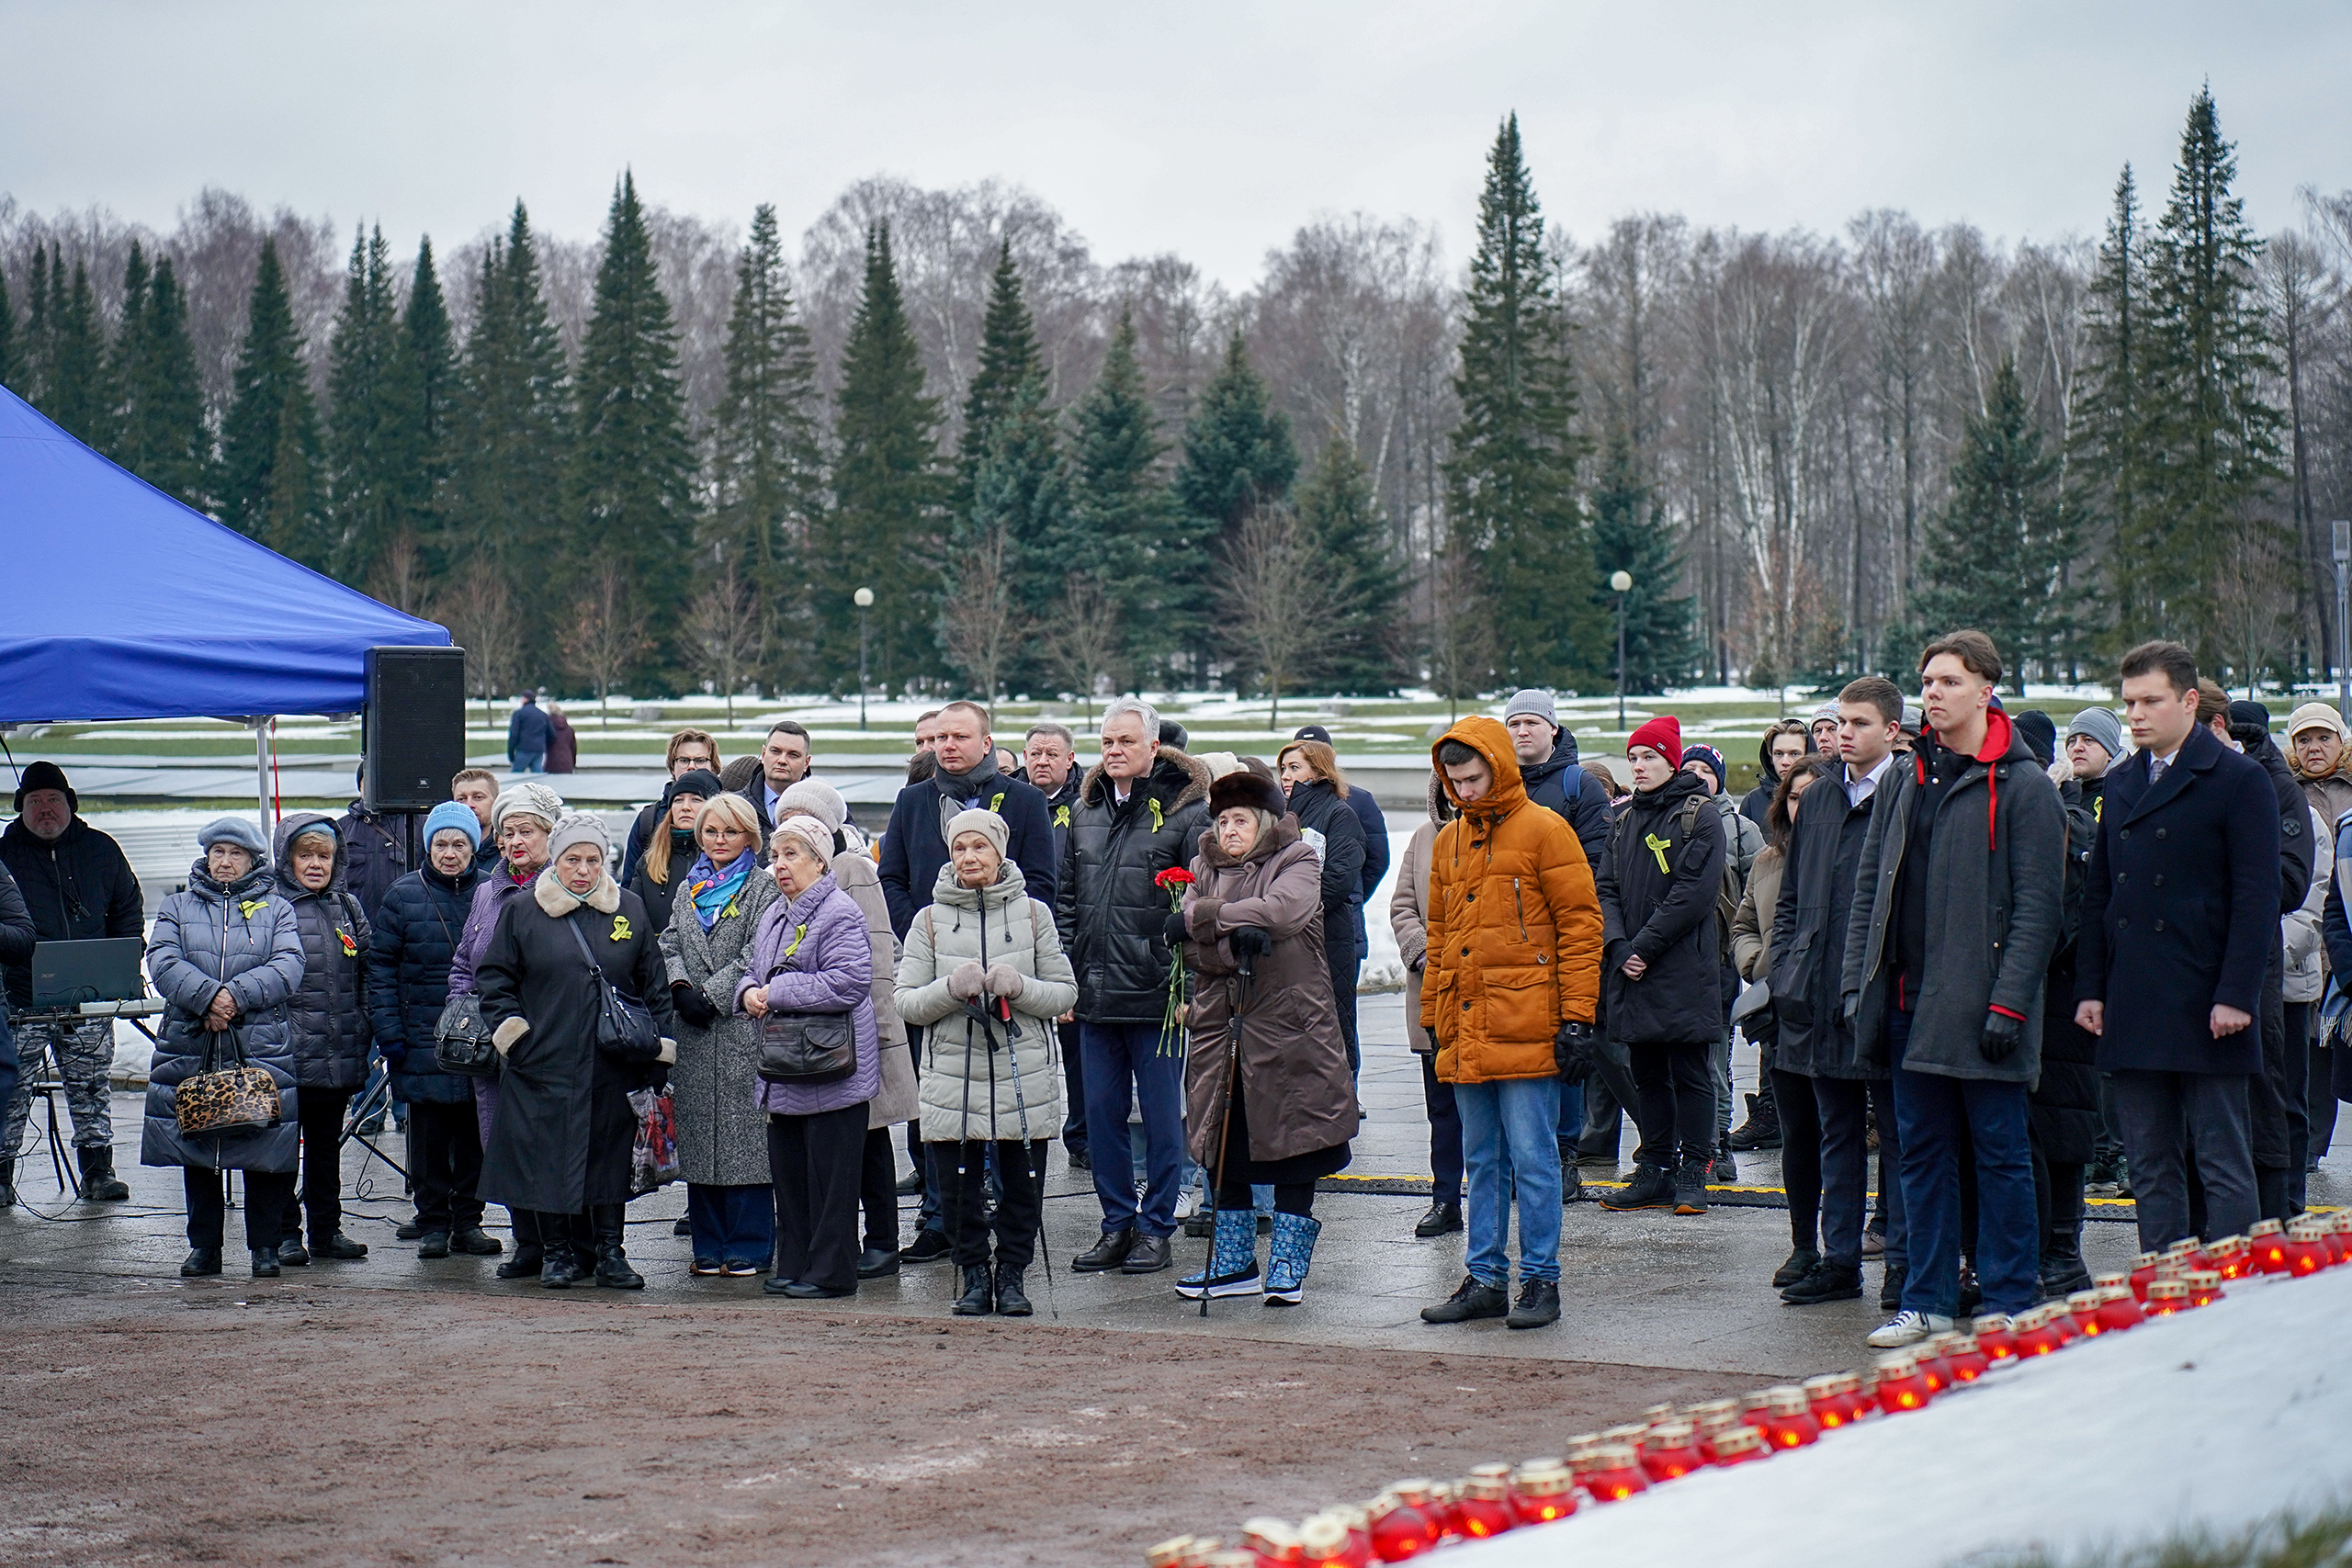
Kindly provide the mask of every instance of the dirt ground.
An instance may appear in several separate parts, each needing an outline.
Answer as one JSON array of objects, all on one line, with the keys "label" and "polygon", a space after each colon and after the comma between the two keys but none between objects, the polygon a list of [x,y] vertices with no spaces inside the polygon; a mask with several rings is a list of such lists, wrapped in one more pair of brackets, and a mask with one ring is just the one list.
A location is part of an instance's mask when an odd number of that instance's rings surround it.
[{"label": "dirt ground", "polygon": [[1559,1452],[1567,1435],[1632,1417],[1647,1404],[1716,1396],[1750,1379],[1659,1369],[1139,1335],[1023,1322],[865,1317],[768,1300],[684,1309],[649,1296],[439,1295],[232,1279],[222,1282],[62,1281],[0,1286],[6,1442],[0,1444],[0,1562],[316,1564],[989,1564],[1118,1568],[1173,1533],[1227,1531],[1251,1513],[1295,1516],[1408,1475],[1455,1476],[1476,1462]]}]

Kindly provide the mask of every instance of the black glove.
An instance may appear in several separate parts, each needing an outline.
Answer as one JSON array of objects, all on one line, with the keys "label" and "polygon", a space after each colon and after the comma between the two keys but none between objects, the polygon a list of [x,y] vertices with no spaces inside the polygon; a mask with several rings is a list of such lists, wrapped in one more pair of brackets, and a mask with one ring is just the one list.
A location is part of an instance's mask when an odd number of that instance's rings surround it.
[{"label": "black glove", "polygon": [[1597,1042],[1597,1032],[1592,1023],[1570,1021],[1562,1022],[1555,1035],[1555,1058],[1556,1069],[1563,1081],[1577,1082],[1586,1077],[1592,1067]]},{"label": "black glove", "polygon": [[678,1017],[695,1028],[707,1029],[715,1023],[718,1016],[715,1008],[698,988],[686,982],[674,982],[672,987],[673,1008]]},{"label": "black glove", "polygon": [[1182,911],[1170,911],[1166,919],[1163,930],[1164,939],[1171,945],[1182,943],[1187,941],[1189,935],[1186,919]]},{"label": "black glove", "polygon": [[1998,1011],[1988,1010],[1980,1042],[1980,1054],[1990,1063],[1998,1064],[2006,1061],[2016,1053],[2021,1042],[2022,1021]]},{"label": "black glove", "polygon": [[1271,951],[1271,939],[1266,931],[1258,928],[1240,928],[1231,933],[1229,940],[1233,952],[1238,955],[1259,956]]}]

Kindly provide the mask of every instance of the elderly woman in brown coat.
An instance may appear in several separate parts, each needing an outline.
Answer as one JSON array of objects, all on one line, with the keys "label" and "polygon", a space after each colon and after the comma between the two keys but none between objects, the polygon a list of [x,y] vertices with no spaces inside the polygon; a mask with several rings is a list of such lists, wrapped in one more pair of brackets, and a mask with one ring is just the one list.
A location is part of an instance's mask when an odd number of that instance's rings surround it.
[{"label": "elderly woman in brown coat", "polygon": [[[1264,1293],[1268,1304],[1297,1304],[1321,1224],[1311,1215],[1315,1181],[1347,1167],[1357,1122],[1356,1101],[1324,952],[1321,867],[1273,781],[1243,771],[1219,778],[1210,789],[1211,829],[1203,835],[1182,909],[1187,963],[1195,976],[1187,1074],[1187,1121],[1193,1157],[1209,1171],[1216,1193],[1215,1239],[1209,1266],[1177,1285],[1186,1298]],[[1261,1283],[1250,1186],[1272,1185],[1276,1198],[1272,1257]]]}]

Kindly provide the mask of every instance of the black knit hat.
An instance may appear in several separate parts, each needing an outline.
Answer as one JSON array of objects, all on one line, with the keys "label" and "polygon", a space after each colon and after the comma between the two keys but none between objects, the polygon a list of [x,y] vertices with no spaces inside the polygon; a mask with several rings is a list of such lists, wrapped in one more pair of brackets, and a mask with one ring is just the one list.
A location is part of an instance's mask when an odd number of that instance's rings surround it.
[{"label": "black knit hat", "polygon": [[64,794],[71,810],[78,810],[78,796],[68,782],[65,773],[53,762],[44,759],[33,762],[24,770],[14,795],[13,808],[21,815],[27,793],[43,790],[58,790]]},{"label": "black knit hat", "polygon": [[706,769],[689,769],[673,780],[665,787],[662,804],[665,809],[681,795],[693,795],[707,801],[727,793],[719,775]]},{"label": "black knit hat", "polygon": [[2013,728],[2024,742],[2035,761],[2046,768],[2054,761],[2056,732],[2054,721],[2048,714],[2041,710],[2027,709],[2017,713],[2012,719]]},{"label": "black knit hat", "polygon": [[1249,807],[1265,810],[1278,818],[1287,814],[1287,802],[1278,784],[1246,769],[1219,777],[1211,786],[1208,801],[1212,817],[1233,807]]}]

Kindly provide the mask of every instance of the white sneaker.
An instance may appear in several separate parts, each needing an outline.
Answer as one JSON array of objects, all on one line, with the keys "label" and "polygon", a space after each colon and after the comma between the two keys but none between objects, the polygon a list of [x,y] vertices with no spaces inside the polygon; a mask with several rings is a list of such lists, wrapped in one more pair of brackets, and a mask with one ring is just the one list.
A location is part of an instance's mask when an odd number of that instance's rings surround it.
[{"label": "white sneaker", "polygon": [[1951,1331],[1953,1323],[1950,1317],[1905,1311],[1899,1314],[1868,1336],[1867,1343],[1873,1348],[1892,1349],[1906,1347],[1921,1341],[1934,1334]]}]

